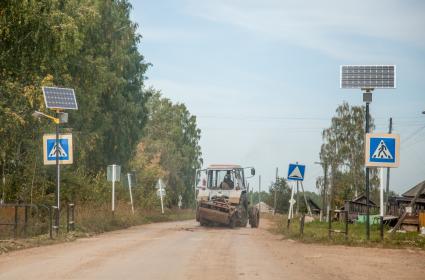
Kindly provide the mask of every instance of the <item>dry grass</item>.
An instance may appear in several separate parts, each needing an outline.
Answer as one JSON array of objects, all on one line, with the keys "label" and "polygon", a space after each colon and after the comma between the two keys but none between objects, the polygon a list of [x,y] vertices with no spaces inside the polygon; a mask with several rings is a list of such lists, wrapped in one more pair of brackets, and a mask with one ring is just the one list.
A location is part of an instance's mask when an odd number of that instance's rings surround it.
[{"label": "dry grass", "polygon": [[[9,251],[39,246],[72,241],[79,237],[86,237],[104,232],[127,228],[132,226],[150,223],[195,219],[195,211],[192,209],[164,209],[165,214],[161,214],[160,209],[146,210],[136,209],[134,216],[129,205],[124,204],[117,204],[115,212],[113,216],[109,205],[102,205],[98,206],[90,205],[77,205],[75,212],[75,220],[76,226],[75,231],[67,233],[66,226],[66,209],[61,214],[61,225],[59,235],[54,237],[54,239],[50,239],[47,223],[43,223],[42,227],[38,226],[32,230],[28,226],[27,236],[33,237],[14,240],[12,239],[13,235],[13,228],[4,228],[3,236],[0,242],[0,254]],[[43,234],[40,234],[40,228],[43,228]]]}]

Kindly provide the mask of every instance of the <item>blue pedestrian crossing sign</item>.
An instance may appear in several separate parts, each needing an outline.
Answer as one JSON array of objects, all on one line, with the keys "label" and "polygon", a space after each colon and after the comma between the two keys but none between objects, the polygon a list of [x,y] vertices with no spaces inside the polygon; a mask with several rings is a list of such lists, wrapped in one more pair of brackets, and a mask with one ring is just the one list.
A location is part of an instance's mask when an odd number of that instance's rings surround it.
[{"label": "blue pedestrian crossing sign", "polygon": [[59,157],[59,164],[73,164],[73,151],[72,134],[60,134],[58,143],[56,143],[56,134],[44,134],[43,137],[43,156],[45,165],[52,165],[56,164],[56,158],[57,152]]},{"label": "blue pedestrian crossing sign", "polygon": [[365,165],[369,167],[398,167],[400,159],[399,160],[400,140],[399,135],[395,134],[377,133],[366,133],[365,150]]},{"label": "blue pedestrian crossing sign", "polygon": [[306,165],[293,164],[289,164],[287,180],[303,181],[304,180],[305,166]]}]

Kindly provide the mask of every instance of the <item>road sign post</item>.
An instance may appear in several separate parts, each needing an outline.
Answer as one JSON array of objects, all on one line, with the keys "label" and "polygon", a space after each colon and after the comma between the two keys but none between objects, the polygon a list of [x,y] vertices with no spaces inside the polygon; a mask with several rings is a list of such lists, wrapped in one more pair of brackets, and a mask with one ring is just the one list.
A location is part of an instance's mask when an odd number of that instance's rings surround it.
[{"label": "road sign post", "polygon": [[121,166],[119,165],[112,164],[114,165],[109,165],[107,168],[107,181],[111,181],[112,183],[112,195],[111,201],[112,199],[111,206],[112,213],[114,216],[115,206],[115,182],[120,182]]},{"label": "road sign post", "polygon": [[400,157],[399,153],[400,147],[400,139],[399,135],[395,134],[383,133],[367,133],[365,139],[365,164],[367,168],[372,167],[380,167],[380,235],[383,240],[383,230],[384,208],[384,176],[383,171],[385,167],[390,168],[398,167],[400,163]]},{"label": "road sign post", "polygon": [[55,111],[56,113],[56,118],[43,113],[36,111],[35,116],[41,115],[50,119],[54,121],[56,125],[55,144],[56,149],[54,153],[55,155],[56,173],[57,171],[56,182],[56,192],[55,197],[56,203],[56,208],[57,214],[55,220],[56,222],[55,227],[57,235],[59,230],[60,212],[60,170],[61,158],[60,160],[61,152],[59,149],[60,145],[60,127],[60,123],[67,123],[68,119],[67,113],[64,113],[63,110],[71,109],[72,110],[78,110],[78,107],[74,90],[69,88],[47,87],[42,87],[43,95],[46,107]]},{"label": "road sign post", "polygon": [[[292,181],[296,181],[297,185],[297,190],[298,188],[298,182],[304,180],[305,169],[305,165],[301,165],[297,163],[295,164],[289,164],[288,171],[287,180]],[[289,200],[290,206],[288,213],[288,223],[287,225],[289,229],[291,219],[293,218],[294,214],[293,215],[294,210],[293,207],[296,202],[297,204],[297,202],[294,198],[295,187],[293,184],[291,192],[291,199]],[[297,198],[299,201],[298,195],[298,191],[297,194]]]},{"label": "road sign post", "polygon": [[166,194],[165,187],[166,187],[162,180],[163,179],[158,179],[158,181],[156,185],[157,191],[157,196],[161,197],[160,198],[161,206],[161,213],[164,214],[163,198]]},{"label": "road sign post", "polygon": [[[365,134],[369,133],[369,105],[372,101],[372,91],[375,89],[396,89],[396,65],[343,65],[340,69],[340,88],[345,89],[361,89],[363,92],[363,100],[366,104],[366,113],[365,118],[366,122],[365,127]],[[369,205],[370,196],[369,175],[370,171],[368,166],[366,165],[365,171],[366,199],[366,232],[367,240],[370,240],[370,227],[369,218],[370,220]]]}]

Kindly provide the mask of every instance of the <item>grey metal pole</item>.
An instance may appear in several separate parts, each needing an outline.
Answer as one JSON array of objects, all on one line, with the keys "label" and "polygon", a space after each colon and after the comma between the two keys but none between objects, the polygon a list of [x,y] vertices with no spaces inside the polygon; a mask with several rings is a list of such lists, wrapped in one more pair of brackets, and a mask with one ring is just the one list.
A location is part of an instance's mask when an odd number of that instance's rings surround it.
[{"label": "grey metal pole", "polygon": [[259,175],[259,194],[258,198],[259,202],[259,212],[262,212],[260,211],[261,209],[261,175]]},{"label": "grey metal pole", "polygon": [[[370,172],[368,167],[366,167],[366,174],[365,178],[366,190],[366,216],[366,234],[367,240],[370,240],[370,221],[369,200],[370,196],[369,189],[369,172]],[[367,133],[369,133],[369,102],[366,102],[366,115],[365,120],[366,118],[365,131]]]},{"label": "grey metal pole", "polygon": [[[59,230],[59,226],[60,218],[59,220],[60,210],[60,173],[59,152],[59,125],[57,122],[56,127],[56,137],[55,146],[56,152],[55,150],[56,158],[56,169],[57,173],[56,184],[57,185],[56,190],[56,205],[57,209],[56,210],[57,212],[55,216],[55,227],[56,233],[57,235]],[[59,113],[56,113],[56,117],[59,118]]]},{"label": "grey metal pole", "polygon": [[323,216],[327,216],[327,211],[324,209],[328,208],[326,206],[327,188],[327,179],[328,167],[326,163],[324,163],[324,185],[323,189],[322,206],[322,214]]},{"label": "grey metal pole", "polygon": [[[389,190],[390,176],[390,168],[387,168],[386,181],[386,190],[385,201],[384,216],[386,213],[386,211],[388,207]],[[391,135],[392,131],[392,116],[389,121],[389,132]]]},{"label": "grey metal pole", "polygon": [[274,196],[274,206],[273,215],[275,215],[276,211],[276,191],[278,180],[278,167],[276,167],[276,177],[275,181]]}]

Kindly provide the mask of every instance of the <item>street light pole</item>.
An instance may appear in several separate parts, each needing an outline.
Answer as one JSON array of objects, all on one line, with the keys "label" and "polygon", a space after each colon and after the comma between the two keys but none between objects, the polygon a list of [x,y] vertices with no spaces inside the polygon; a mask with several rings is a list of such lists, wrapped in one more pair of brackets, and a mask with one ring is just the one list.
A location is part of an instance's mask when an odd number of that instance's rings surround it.
[{"label": "street light pole", "polygon": [[[367,240],[370,240],[370,219],[369,202],[370,196],[369,187],[370,189],[369,182],[369,178],[370,172],[369,167],[366,166],[365,174],[366,200],[366,232]],[[369,104],[372,100],[372,93],[370,89],[366,89],[366,90],[363,94],[363,100],[364,100],[366,104],[365,129],[365,134],[369,133],[370,128],[369,121]]]},{"label": "street light pole", "polygon": [[[55,222],[56,226],[55,230],[57,235],[59,231],[59,224],[60,218],[59,220],[60,208],[60,173],[59,152],[59,126],[59,122],[57,122],[56,125],[56,138],[55,145],[56,151],[55,149],[56,163],[56,172],[57,170],[56,183],[57,187],[56,188],[56,208],[57,206],[56,213]],[[56,112],[56,117],[59,118],[59,111]]]}]

